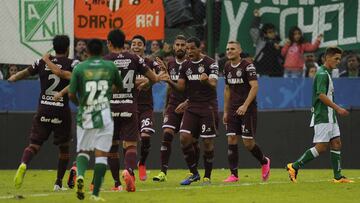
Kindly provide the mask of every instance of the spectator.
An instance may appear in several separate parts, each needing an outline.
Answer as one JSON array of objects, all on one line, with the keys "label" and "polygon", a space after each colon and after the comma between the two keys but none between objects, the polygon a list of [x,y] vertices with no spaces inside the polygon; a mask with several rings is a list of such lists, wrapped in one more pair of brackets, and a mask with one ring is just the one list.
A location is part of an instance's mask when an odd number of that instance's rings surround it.
[{"label": "spectator", "polygon": [[347,56],[346,65],[346,70],[341,73],[340,72],[340,77],[348,77],[355,78],[360,77],[360,59],[358,55],[356,54],[351,54]]},{"label": "spectator", "polygon": [[19,71],[18,67],[14,64],[10,64],[8,68],[8,71],[7,78],[9,78],[13,75],[14,75]]},{"label": "spectator", "polygon": [[280,39],[276,32],[274,25],[269,23],[267,24],[261,25],[261,19],[260,15],[259,10],[255,9],[253,13],[254,13],[254,18],[250,30],[250,35],[256,49],[254,62],[257,72],[260,76],[283,76],[283,70],[282,63],[283,61],[279,44]]},{"label": "spectator", "polygon": [[81,59],[81,55],[83,55],[86,50],[86,42],[83,40],[78,40],[76,43],[75,48],[74,59],[76,59],[82,61]]},{"label": "spectator", "polygon": [[151,42],[151,47],[150,52],[151,50],[150,57],[153,60],[155,60],[156,57],[160,57],[161,59],[161,49],[160,42],[155,40]]},{"label": "spectator", "polygon": [[317,62],[318,66],[320,66],[324,64],[325,60],[324,56],[324,52],[323,52],[319,54],[318,57]]},{"label": "spectator", "polygon": [[124,45],[123,49],[128,52],[130,52],[130,42],[128,41],[127,40],[124,44]]},{"label": "spectator", "polygon": [[316,73],[318,68],[314,62],[306,62],[305,65],[305,77],[314,78],[315,78]]},{"label": "spectator", "polygon": [[321,34],[317,37],[315,42],[312,44],[308,42],[305,42],[305,40],[299,27],[295,26],[289,30],[289,34],[288,36],[289,38],[284,46],[281,51],[282,56],[285,58],[284,69],[284,77],[291,77],[293,78],[302,77],[303,70],[304,64],[304,60],[303,55],[305,51],[309,52],[313,52],[317,50],[320,44],[322,38],[322,34]]}]

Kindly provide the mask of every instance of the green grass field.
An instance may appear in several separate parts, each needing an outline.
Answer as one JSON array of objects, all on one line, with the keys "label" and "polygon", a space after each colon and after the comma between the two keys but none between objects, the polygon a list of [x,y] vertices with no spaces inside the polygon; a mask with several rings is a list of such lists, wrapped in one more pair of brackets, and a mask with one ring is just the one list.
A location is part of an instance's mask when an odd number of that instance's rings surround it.
[{"label": "green grass field", "polygon": [[[249,202],[253,203],[264,202],[305,202],[317,203],[322,202],[326,203],[335,202],[360,202],[360,170],[344,170],[343,172],[346,176],[355,180],[355,183],[347,184],[335,184],[331,182],[332,170],[301,170],[299,174],[297,184],[290,183],[288,178],[287,173],[284,169],[272,169],[269,182],[264,183],[260,181],[260,169],[245,169],[239,171],[240,179],[239,183],[225,184],[221,181],[229,174],[228,170],[217,169],[213,171],[212,184],[207,186],[202,186],[201,182],[194,183],[190,186],[180,186],[179,183],[187,174],[187,170],[170,170],[168,174],[168,181],[162,183],[152,182],[152,177],[158,173],[158,170],[150,170],[148,176],[150,179],[145,182],[137,181],[137,190],[135,193],[121,192],[109,192],[112,185],[111,176],[109,170],[107,172],[101,196],[109,202],[176,202],[204,202],[208,203],[212,202],[216,203],[223,202]],[[53,192],[52,189],[56,174],[56,171],[39,170],[28,170],[22,188],[18,190],[14,189],[13,182],[14,170],[0,170],[0,202],[37,202],[55,203],[86,202],[90,194],[87,194],[85,201],[77,200],[74,189],[61,192]],[[88,184],[92,176],[92,171],[88,171],[85,178],[86,184]],[[15,198],[21,196],[25,198]]]}]

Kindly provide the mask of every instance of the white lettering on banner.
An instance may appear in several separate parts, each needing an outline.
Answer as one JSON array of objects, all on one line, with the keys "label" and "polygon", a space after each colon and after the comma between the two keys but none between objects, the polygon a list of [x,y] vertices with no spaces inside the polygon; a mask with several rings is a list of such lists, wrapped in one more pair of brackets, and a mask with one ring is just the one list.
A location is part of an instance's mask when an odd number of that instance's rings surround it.
[{"label": "white lettering on banner", "polygon": [[[312,7],[312,23],[304,25],[304,17],[310,12],[301,7],[289,7],[281,10],[279,7],[266,6],[259,8],[260,15],[267,14],[273,14],[279,16],[279,23],[280,39],[287,39],[286,24],[287,18],[292,15],[296,15],[298,20],[298,26],[302,29],[303,33],[311,33],[313,40],[320,34],[325,34],[323,40],[329,40],[324,42],[319,46],[324,47],[338,45],[345,45],[359,43],[360,41],[360,0],[358,0],[357,16],[352,19],[357,19],[356,25],[357,27],[355,36],[347,36],[350,34],[346,34],[344,19],[345,13],[345,7],[344,2],[340,2],[327,5],[315,6]],[[246,12],[250,12],[248,9],[248,3],[242,1],[239,7],[236,16],[234,16],[234,9],[232,1],[224,1],[226,14],[229,25],[229,34],[228,41],[237,39],[238,33],[244,16]],[[337,12],[337,26],[333,26],[333,22],[326,21],[326,17],[328,13],[332,13]],[[330,39],[326,37],[326,32],[332,31],[338,26],[337,37]],[[299,5],[310,6],[315,4],[315,0],[299,0]],[[274,0],[271,2],[275,5],[288,5],[288,1]],[[256,0],[253,2],[260,4],[262,0]]]},{"label": "white lettering on banner", "polygon": [[224,1],[226,13],[228,19],[230,31],[229,34],[229,40],[227,41],[236,40],[238,35],[239,27],[241,23],[248,6],[248,3],[243,2],[241,3],[237,13],[236,18],[234,15],[234,11],[232,1]]},{"label": "white lettering on banner", "polygon": [[154,27],[152,26],[159,27],[159,19],[160,12],[158,11],[156,11],[155,15],[150,14],[146,14],[136,15],[136,27],[139,28]]}]

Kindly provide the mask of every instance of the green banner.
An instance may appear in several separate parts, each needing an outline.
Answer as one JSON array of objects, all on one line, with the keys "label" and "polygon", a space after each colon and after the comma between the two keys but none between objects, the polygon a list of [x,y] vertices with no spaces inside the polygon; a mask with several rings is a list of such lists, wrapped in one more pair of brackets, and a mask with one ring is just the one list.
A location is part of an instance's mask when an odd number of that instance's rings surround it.
[{"label": "green banner", "polygon": [[224,53],[228,40],[236,40],[240,42],[244,51],[254,55],[254,46],[249,33],[249,30],[254,17],[253,13],[254,9],[259,9],[261,17],[262,24],[267,23],[271,23],[275,25],[282,41],[288,38],[288,30],[295,25],[299,26],[302,30],[306,40],[310,42],[320,34],[325,35],[320,47],[334,46],[338,45],[344,49],[360,49],[360,10],[359,5],[360,0],[223,0],[221,22],[221,27],[220,42],[217,51],[219,53]]}]

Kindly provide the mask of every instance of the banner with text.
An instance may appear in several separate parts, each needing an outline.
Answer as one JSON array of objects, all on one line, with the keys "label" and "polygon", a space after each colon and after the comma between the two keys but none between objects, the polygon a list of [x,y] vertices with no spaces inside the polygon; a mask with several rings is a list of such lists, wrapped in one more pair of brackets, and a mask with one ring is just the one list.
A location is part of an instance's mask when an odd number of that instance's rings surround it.
[{"label": "banner with text", "polygon": [[84,0],[75,0],[75,14],[74,18],[75,36],[77,38],[87,39],[94,38],[106,39],[108,32],[113,29],[118,28],[124,31],[126,35],[126,39],[129,40],[136,34],[143,35],[148,40],[159,40],[164,38],[164,9],[162,0],[109,0],[105,1],[99,0],[88,1]]},{"label": "banner with text", "polygon": [[254,47],[249,34],[249,30],[254,17],[253,13],[254,9],[259,9],[262,23],[270,23],[274,24],[282,40],[288,39],[288,30],[295,25],[299,26],[302,30],[306,39],[310,42],[322,33],[324,37],[320,47],[334,46],[338,45],[345,49],[359,49],[360,37],[360,11],[359,4],[360,0],[268,0],[251,0],[247,1],[229,0],[224,0],[223,3],[221,21],[221,32],[220,43],[218,49],[219,54],[225,52],[226,43],[231,40],[239,40],[244,50],[252,54],[254,53]]},{"label": "banner with text", "polygon": [[41,57],[45,53],[52,49],[52,40],[55,35],[62,34],[68,35],[72,42],[73,38],[73,0],[10,0],[0,0],[0,26],[2,31],[0,32],[1,46],[0,63],[23,64],[32,64],[36,59]]}]

